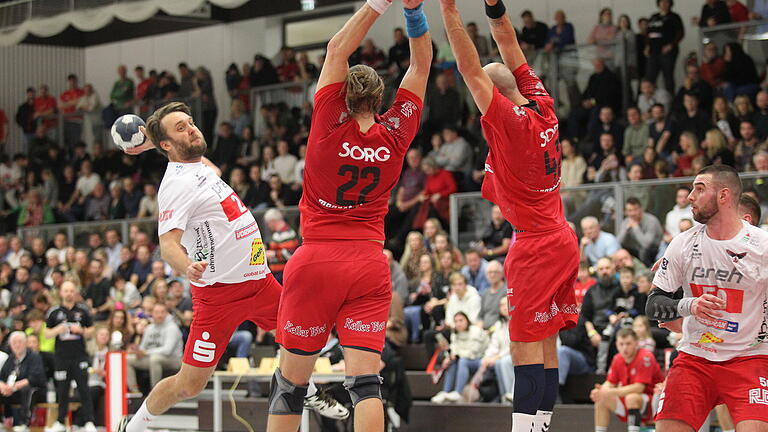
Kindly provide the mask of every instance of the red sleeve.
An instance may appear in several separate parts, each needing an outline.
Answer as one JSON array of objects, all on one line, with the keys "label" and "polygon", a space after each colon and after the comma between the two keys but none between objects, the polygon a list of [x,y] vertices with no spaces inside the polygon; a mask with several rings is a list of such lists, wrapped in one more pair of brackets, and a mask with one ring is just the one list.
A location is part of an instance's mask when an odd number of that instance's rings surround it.
[{"label": "red sleeve", "polygon": [[645,352],[637,355],[642,356],[636,367],[636,373],[634,377],[633,383],[641,383],[647,386],[654,386],[654,371],[658,366],[654,357],[649,352]]},{"label": "red sleeve", "polygon": [[530,67],[528,64],[524,63],[516,69],[513,73],[517,82],[517,86],[521,94],[527,98],[550,97],[545,88],[542,81],[540,79]]},{"label": "red sleeve", "polygon": [[621,382],[621,377],[619,373],[619,368],[623,367],[620,363],[624,361],[622,356],[618,354],[614,356],[609,369],[606,380],[613,384],[617,384]]},{"label": "red sleeve", "polygon": [[348,115],[345,98],[343,92],[344,83],[340,82],[325,86],[316,92],[314,99],[314,104],[312,118],[312,126],[311,130],[320,132],[324,134],[332,130],[346,119]]},{"label": "red sleeve", "polygon": [[417,95],[406,89],[400,88],[391,107],[379,119],[381,124],[385,126],[394,139],[398,147],[404,152],[409,146],[418,132],[420,124],[423,102]]},{"label": "red sleeve", "polygon": [[439,190],[436,192],[440,193],[441,197],[446,197],[456,192],[457,192],[457,186],[454,178],[451,172],[445,170],[441,170],[439,174],[440,186]]}]

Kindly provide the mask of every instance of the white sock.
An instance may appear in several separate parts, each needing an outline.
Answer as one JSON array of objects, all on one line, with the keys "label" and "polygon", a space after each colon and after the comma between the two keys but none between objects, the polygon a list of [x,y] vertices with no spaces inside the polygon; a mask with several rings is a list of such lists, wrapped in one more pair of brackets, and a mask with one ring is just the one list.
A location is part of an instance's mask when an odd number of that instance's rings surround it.
[{"label": "white sock", "polygon": [[512,418],[512,432],[531,432],[534,424],[535,415],[514,412]]},{"label": "white sock", "polygon": [[630,425],[628,425],[627,431],[630,432],[639,432],[640,430],[640,426]]},{"label": "white sock", "polygon": [[136,413],[131,419],[126,428],[126,432],[144,432],[150,424],[156,417],[150,413],[147,408],[146,398]]},{"label": "white sock", "polygon": [[595,426],[595,432],[607,432],[607,427],[599,426]]},{"label": "white sock", "polygon": [[316,394],[318,390],[312,378],[310,378],[308,385],[308,389],[305,398],[308,398],[315,395]]},{"label": "white sock", "polygon": [[552,411],[547,411],[537,410],[534,420],[533,427],[533,432],[548,432],[552,415]]},{"label": "white sock", "polygon": [[727,430],[723,429],[722,432],[735,432],[735,429],[729,429]]}]

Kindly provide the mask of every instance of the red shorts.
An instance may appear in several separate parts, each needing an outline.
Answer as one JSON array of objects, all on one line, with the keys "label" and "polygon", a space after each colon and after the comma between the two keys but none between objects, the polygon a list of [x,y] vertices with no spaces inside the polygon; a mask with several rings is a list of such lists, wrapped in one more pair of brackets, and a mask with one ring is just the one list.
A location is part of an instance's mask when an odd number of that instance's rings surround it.
[{"label": "red shorts", "polygon": [[714,362],[685,353],[680,352],[669,372],[664,391],[661,395],[656,420],[672,419],[681,421],[698,430],[714,407],[722,403],[726,404],[735,424],[745,420],[756,420],[768,422],[768,360],[768,356],[758,356],[740,357],[724,362]]},{"label": "red shorts", "polygon": [[276,340],[286,349],[299,355],[312,355],[318,353],[327,343],[331,330],[335,326],[342,346],[376,352],[382,352],[392,292],[389,264],[380,244],[370,241],[350,241],[309,241],[300,246],[288,262],[284,272],[284,287],[280,302]]},{"label": "red shorts", "polygon": [[[646,423],[650,422],[653,418],[652,396],[644,393],[642,396],[643,398],[643,406],[640,411],[642,415],[641,422]],[[625,424],[628,420],[628,414],[629,410],[626,405],[625,397],[619,397],[615,411],[615,413],[619,419]]]},{"label": "red shorts", "polygon": [[184,353],[183,362],[190,365],[203,368],[215,366],[225,351],[235,329],[247,319],[267,331],[275,329],[281,288],[271,273],[261,280],[250,280],[235,284],[216,284],[204,287],[192,287],[193,317]]},{"label": "red shorts", "polygon": [[504,264],[505,274],[508,282],[509,320],[510,341],[529,342],[540,341],[565,329],[575,327],[578,320],[579,310],[575,300],[574,285],[577,277],[579,261],[579,250],[576,235],[567,224],[561,229],[541,234],[519,233],[509,251]]}]

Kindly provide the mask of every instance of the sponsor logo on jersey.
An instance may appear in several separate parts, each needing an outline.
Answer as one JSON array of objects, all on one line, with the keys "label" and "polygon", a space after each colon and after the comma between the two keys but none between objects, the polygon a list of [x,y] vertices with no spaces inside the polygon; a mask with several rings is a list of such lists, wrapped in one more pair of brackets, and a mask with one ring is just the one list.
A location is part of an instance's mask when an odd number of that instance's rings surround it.
[{"label": "sponsor logo on jersey", "polygon": [[747,252],[739,253],[734,252],[728,249],[726,249],[726,253],[733,258],[733,262],[735,263],[744,258],[747,254]]},{"label": "sponsor logo on jersey", "polygon": [[490,164],[486,163],[485,164],[485,171],[489,173],[494,173],[494,172]]},{"label": "sponsor logo on jersey", "polygon": [[708,268],[696,266],[693,270],[691,277],[691,281],[696,281],[696,279],[709,279],[713,278],[718,281],[725,282],[735,282],[736,284],[740,284],[743,276],[734,266],[730,271],[712,267]]},{"label": "sponsor logo on jersey", "polygon": [[668,259],[664,258],[662,258],[662,261],[660,266],[661,270],[667,271],[666,270],[668,269],[668,265],[669,263]]},{"label": "sponsor logo on jersey", "polygon": [[725,312],[737,314],[742,313],[744,297],[744,291],[739,289],[727,288],[722,288],[715,285],[703,285],[691,283],[690,285],[691,291],[694,297],[699,297],[704,294],[711,294],[721,299],[726,303]]},{"label": "sponsor logo on jersey", "polygon": [[231,194],[231,189],[229,185],[225,182],[220,179],[214,183],[210,186],[211,190],[216,194],[219,199]]},{"label": "sponsor logo on jersey", "polygon": [[723,343],[724,341],[725,340],[716,336],[710,332],[706,332],[701,335],[699,340],[698,343],[701,344],[712,344]]},{"label": "sponsor logo on jersey", "polygon": [[265,260],[265,254],[262,240],[259,238],[257,238],[252,241],[250,257],[250,265],[263,265]]},{"label": "sponsor logo on jersey", "polygon": [[207,177],[203,175],[197,174],[195,174],[195,176],[197,180],[197,187],[199,188],[203,186],[206,183]]},{"label": "sponsor logo on jersey", "polygon": [[768,299],[764,299],[762,307],[763,307],[763,318],[758,334],[753,343],[748,346],[753,347],[766,342],[768,339]]},{"label": "sponsor logo on jersey", "polygon": [[410,101],[408,101],[403,104],[401,108],[401,112],[406,118],[410,118],[412,116],[413,112],[417,110],[417,105]]},{"label": "sponsor logo on jersey", "polygon": [[539,137],[544,141],[540,145],[540,147],[544,147],[550,142],[554,139],[558,131],[559,125],[560,124],[556,124],[555,126],[544,131],[539,134]]},{"label": "sponsor logo on jersey", "polygon": [[365,203],[360,203],[356,205],[344,206],[340,206],[333,204],[330,203],[320,198],[319,197],[318,202],[322,207],[333,209],[352,209],[360,205],[362,205]]},{"label": "sponsor logo on jersey", "polygon": [[386,327],[386,321],[374,321],[369,324],[364,323],[360,320],[354,320],[351,318],[346,318],[345,321],[344,328],[354,331],[358,332],[371,333],[375,333],[383,331]]},{"label": "sponsor logo on jersey", "polygon": [[753,246],[759,246],[759,242],[750,235],[750,233],[746,233],[744,237],[742,237],[741,242]]},{"label": "sponsor logo on jersey", "polygon": [[207,260],[209,264],[207,270],[212,273],[216,273],[215,254],[215,243],[209,221],[205,221],[203,224],[199,225],[194,228],[195,236],[196,240],[195,241],[194,251],[191,258],[197,261]]},{"label": "sponsor logo on jersey", "polygon": [[255,221],[250,224],[246,225],[246,226],[235,231],[235,236],[236,240],[239,240],[249,236],[255,232],[258,232],[259,230],[257,223]]},{"label": "sponsor logo on jersey", "polygon": [[161,212],[160,211],[158,218],[158,222],[164,222],[170,220],[172,217],[174,210],[165,210]]},{"label": "sponsor logo on jersey", "polygon": [[342,151],[338,153],[338,156],[345,158],[350,158],[354,160],[369,162],[385,162],[389,160],[391,156],[389,148],[385,147],[380,147],[375,149],[368,147],[361,147],[354,145],[350,147],[350,143],[344,142],[342,145]]},{"label": "sponsor logo on jersey", "polygon": [[262,269],[252,272],[250,272],[243,274],[243,277],[248,277],[261,276],[265,274],[266,274],[266,269]]},{"label": "sponsor logo on jersey", "polygon": [[192,352],[193,352],[192,356],[194,360],[205,363],[209,363],[213,361],[215,357],[216,344],[212,342],[207,342],[210,337],[210,333],[206,331],[201,334],[202,340],[196,339],[194,343]]},{"label": "sponsor logo on jersey", "polygon": [[700,323],[706,326],[729,332],[734,333],[738,332],[739,328],[739,323],[731,321],[715,319],[706,318],[702,318],[696,317],[696,320]]},{"label": "sponsor logo on jersey", "polygon": [[519,106],[514,106],[513,109],[516,115],[521,116],[526,116],[526,112],[524,108]]}]

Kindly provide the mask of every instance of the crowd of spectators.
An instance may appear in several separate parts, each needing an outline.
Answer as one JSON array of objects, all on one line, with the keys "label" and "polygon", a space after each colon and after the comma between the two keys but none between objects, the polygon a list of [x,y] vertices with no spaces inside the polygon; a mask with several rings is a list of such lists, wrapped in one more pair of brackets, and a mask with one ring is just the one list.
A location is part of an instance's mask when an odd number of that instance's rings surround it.
[{"label": "crowd of spectators", "polygon": [[[742,171],[768,172],[768,92],[752,59],[734,42],[709,42],[701,59],[686,59],[684,83],[676,85],[673,79],[684,25],[668,0],[658,0],[659,10],[647,19],[641,18],[634,34],[629,17],[621,16],[615,26],[611,9],[603,9],[588,39],[597,46],[593,73],[583,91],[565,75],[571,109],[561,120],[562,186],[619,181],[626,182],[624,202],[617,202],[610,191],[562,192],[567,216],[580,237],[582,260],[575,289],[582,311],[578,327],[562,332],[559,352],[561,385],[572,375],[606,371],[615,352],[613,336],[623,327],[634,326],[642,347],[656,352],[674,346],[675,338],[643,317],[652,275],[648,270],[674,236],[694,226],[685,187],[662,185],[652,189],[631,183],[644,179],[688,176],[709,163],[729,164]],[[255,87],[316,79],[323,61],[314,66],[305,54],[283,47],[275,62],[258,54],[251,64],[232,64],[225,74],[231,109],[214,129],[217,112],[212,79],[205,69],[179,64],[179,81],[172,72],[134,70],[137,86],[122,65],[106,107],[88,85],[81,90],[76,76],[68,77],[69,89],[55,99],[45,85],[29,90],[15,117],[26,138],[25,152],[0,156],[2,232],[56,222],[95,221],[157,216],[157,187],[166,162],[152,153],[132,158],[101,142],[103,121],[133,109],[146,114],[158,101],[192,97],[201,98],[211,159],[222,168],[223,176],[251,210],[268,210],[263,218],[271,233],[267,258],[278,277],[300,241],[298,227],[285,222],[282,211],[300,200],[311,106],[266,105],[253,114],[249,90]],[[421,133],[407,154],[401,180],[394,192],[386,221],[387,245],[393,284],[393,301],[386,335],[394,348],[421,342],[434,361],[434,372],[445,374],[443,389],[432,401],[442,403],[464,399],[511,400],[514,378],[506,333],[506,309],[503,261],[514,238],[514,229],[494,207],[488,219],[477,222],[482,231],[462,251],[448,237],[449,194],[480,189],[486,149],[477,112],[465,99],[450,51],[438,44]],[[160,259],[152,234],[133,224],[128,239],[114,230],[90,233],[84,247],[74,247],[63,231],[49,238],[0,236],[0,321],[4,336],[13,331],[26,332],[28,349],[39,353],[49,378],[57,335],[48,331],[45,314],[60,303],[62,286],[74,285],[77,299],[94,323],[86,333],[93,369],[89,382],[95,402],[103,391],[103,354],[106,349],[125,349],[129,354],[129,391],[140,392],[177,367],[192,315],[188,283]],[[551,28],[524,11],[520,40],[533,64],[555,52],[566,58],[576,30],[559,10]],[[389,89],[397,85],[408,63],[408,44],[401,29],[395,29],[393,45],[386,53],[368,39],[352,59],[385,72]],[[232,355],[248,357],[252,343],[273,344],[270,335],[245,322],[232,337]],[[707,0],[696,25],[707,26],[744,17],[739,1],[728,1],[730,12]],[[499,57],[492,42],[471,23],[467,26],[483,59],[491,61]],[[763,180],[747,188],[757,215],[768,198]],[[618,37],[635,47],[623,57],[612,45]],[[620,97],[634,82],[639,90],[626,105]],[[254,134],[253,117],[258,114],[266,126],[260,135]],[[768,16],[764,1],[746,16]],[[631,65],[632,74],[621,77],[617,72],[619,63]],[[623,206],[625,217],[613,231],[617,206]],[[58,147],[51,134],[64,133],[65,148]],[[63,125],[57,125],[56,110],[70,114]],[[0,143],[8,131],[0,111]],[[468,383],[480,394],[463,391]],[[13,336],[7,353],[16,352]],[[665,85],[655,85],[660,73]]]}]

